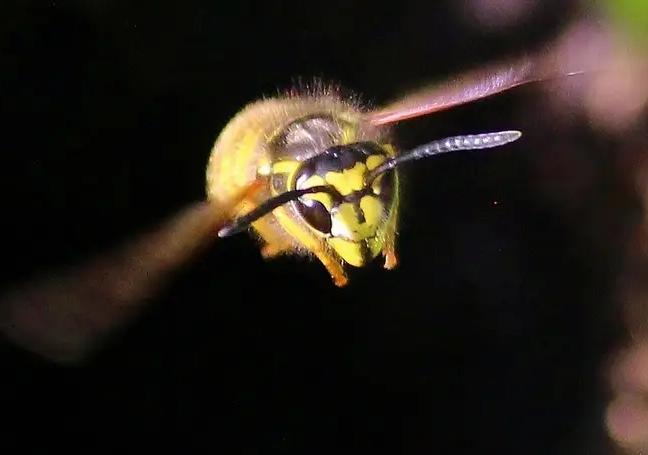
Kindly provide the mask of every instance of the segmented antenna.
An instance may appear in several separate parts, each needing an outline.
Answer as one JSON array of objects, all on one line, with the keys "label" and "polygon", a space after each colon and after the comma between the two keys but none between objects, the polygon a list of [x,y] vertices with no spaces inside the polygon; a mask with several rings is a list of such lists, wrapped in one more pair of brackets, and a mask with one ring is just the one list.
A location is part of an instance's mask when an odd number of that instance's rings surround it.
[{"label": "segmented antenna", "polygon": [[522,135],[521,131],[507,131],[470,135],[464,135],[452,137],[434,141],[417,147],[398,156],[384,162],[367,175],[366,182],[367,186],[371,184],[378,176],[406,162],[420,159],[443,153],[458,151],[475,150],[498,147],[518,140]]}]

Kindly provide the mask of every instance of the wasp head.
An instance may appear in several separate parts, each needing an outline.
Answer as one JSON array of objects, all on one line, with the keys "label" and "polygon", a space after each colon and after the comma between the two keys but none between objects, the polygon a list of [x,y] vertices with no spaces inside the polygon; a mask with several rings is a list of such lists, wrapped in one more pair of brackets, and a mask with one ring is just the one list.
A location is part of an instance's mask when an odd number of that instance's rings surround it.
[{"label": "wasp head", "polygon": [[389,158],[388,151],[382,146],[374,142],[360,142],[355,144],[338,145],[331,147],[324,152],[305,161],[295,175],[294,190],[300,190],[321,187],[327,191],[304,194],[295,201],[296,209],[310,227],[317,231],[331,248],[346,262],[357,267],[363,266],[378,255],[383,245],[383,238],[394,202],[395,188],[397,183],[395,173],[391,172],[379,176],[371,181],[367,178],[369,173]]}]

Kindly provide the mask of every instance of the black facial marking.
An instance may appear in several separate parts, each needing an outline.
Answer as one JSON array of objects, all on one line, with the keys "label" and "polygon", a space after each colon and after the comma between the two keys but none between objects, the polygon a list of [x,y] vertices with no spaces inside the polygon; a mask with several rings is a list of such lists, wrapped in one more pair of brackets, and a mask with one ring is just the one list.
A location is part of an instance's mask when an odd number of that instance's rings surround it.
[{"label": "black facial marking", "polygon": [[355,203],[357,204],[354,204],[357,217],[359,223],[361,224],[366,222],[366,219],[364,213],[361,208],[359,203]]},{"label": "black facial marking", "polygon": [[382,175],[379,183],[380,189],[380,193],[378,197],[384,202],[391,201],[393,197],[394,186],[395,182],[395,174],[392,170]]},{"label": "black facial marking", "polygon": [[361,254],[364,258],[371,258],[371,251],[369,247],[368,242],[367,240],[363,240],[360,244]]},{"label": "black facial marking", "polygon": [[332,146],[323,152],[305,161],[302,165],[296,176],[296,182],[305,180],[313,175],[317,175],[323,178],[329,172],[339,172],[344,170],[353,168],[358,162],[364,163],[369,155],[385,155],[385,153],[378,144],[371,142],[362,142],[358,143]]}]

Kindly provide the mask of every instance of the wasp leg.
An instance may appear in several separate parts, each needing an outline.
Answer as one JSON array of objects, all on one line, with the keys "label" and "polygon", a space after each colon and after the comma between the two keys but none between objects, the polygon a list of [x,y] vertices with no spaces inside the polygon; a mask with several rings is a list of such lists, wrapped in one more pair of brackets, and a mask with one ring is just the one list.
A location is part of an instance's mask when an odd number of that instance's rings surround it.
[{"label": "wasp leg", "polygon": [[393,238],[389,243],[383,250],[383,254],[385,258],[384,268],[388,270],[394,269],[398,264],[398,258],[395,251],[395,243]]},{"label": "wasp leg", "polygon": [[[279,234],[276,226],[264,219],[260,219],[253,225],[257,235],[264,244],[260,252],[264,258],[269,259],[277,256],[284,252],[294,249],[293,245]],[[263,180],[258,179],[241,191],[241,195],[238,202],[231,211],[230,216],[231,219],[254,210],[258,205],[259,194],[264,190],[266,184]]]},{"label": "wasp leg", "polygon": [[396,230],[398,213],[397,212],[397,208],[394,208],[394,213],[393,213],[386,230],[384,247],[382,253],[385,258],[384,268],[388,270],[394,269],[398,263],[398,258],[396,252]]},{"label": "wasp leg", "polygon": [[384,252],[385,259],[384,268],[388,270],[391,270],[395,268],[398,264],[398,258],[392,245],[392,249],[389,249]]},{"label": "wasp leg", "polygon": [[324,250],[317,250],[313,252],[316,256],[322,263],[330,274],[333,280],[335,285],[339,287],[343,287],[347,285],[348,279],[346,274],[342,266],[336,257],[332,256],[331,254]]},{"label": "wasp leg", "polygon": [[295,250],[295,245],[290,239],[286,238],[286,234],[282,231],[280,227],[270,220],[264,219],[263,218],[254,223],[254,229],[264,244],[261,250],[261,255],[266,259],[270,259],[287,252]]},{"label": "wasp leg", "polygon": [[239,202],[234,207],[229,216],[233,218],[239,215],[253,210],[256,206],[255,200],[259,193],[264,188],[265,184],[262,180],[256,180],[240,192],[240,196],[238,198]]},{"label": "wasp leg", "polygon": [[[267,219],[262,218],[254,223],[254,229],[258,235],[265,244],[261,249],[261,253],[264,258],[269,259],[277,256],[294,248],[293,244],[282,235],[277,226]],[[266,184],[261,180],[257,180],[246,189],[242,200],[237,207],[238,213],[246,213],[254,209],[258,204],[257,200],[259,192],[263,190]]]}]

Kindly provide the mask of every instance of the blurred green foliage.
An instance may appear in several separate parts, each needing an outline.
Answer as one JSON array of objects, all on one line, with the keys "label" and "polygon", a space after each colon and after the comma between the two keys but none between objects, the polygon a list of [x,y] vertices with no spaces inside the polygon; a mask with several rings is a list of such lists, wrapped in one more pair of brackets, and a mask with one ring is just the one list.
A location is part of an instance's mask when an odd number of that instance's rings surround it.
[{"label": "blurred green foliage", "polygon": [[640,42],[639,44],[648,45],[648,0],[597,0],[611,19],[621,31],[627,34],[633,39]]}]

